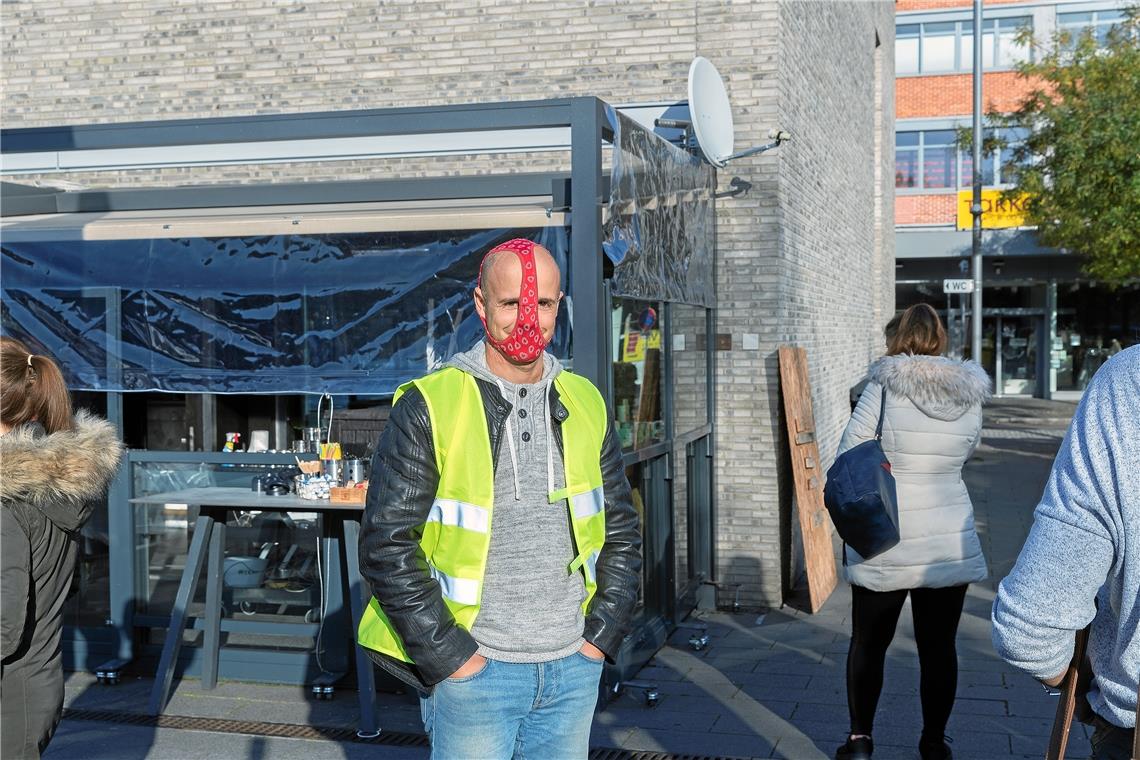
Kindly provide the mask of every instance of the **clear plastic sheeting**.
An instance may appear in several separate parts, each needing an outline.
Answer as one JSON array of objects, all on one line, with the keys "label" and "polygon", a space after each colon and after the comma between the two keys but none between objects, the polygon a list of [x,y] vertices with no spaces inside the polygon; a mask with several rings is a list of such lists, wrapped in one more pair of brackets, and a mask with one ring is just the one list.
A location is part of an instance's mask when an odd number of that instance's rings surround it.
[{"label": "clear plastic sheeting", "polygon": [[715,307],[715,282],[714,269],[716,173],[712,167],[660,137],[623,114],[607,109],[614,136],[609,213],[603,233],[603,250],[614,265],[612,294],[643,300],[660,300]]},{"label": "clear plastic sheeting", "polygon": [[[389,395],[402,383],[441,366],[449,357],[474,345],[484,333],[471,299],[482,255],[492,247],[514,237],[528,237],[548,248],[566,273],[567,230],[560,226],[547,228],[166,239],[21,241],[8,238],[2,245],[3,294],[0,323],[4,332],[57,359],[74,390],[210,393],[315,393]],[[569,322],[562,309],[551,350],[564,357],[569,341]]]}]

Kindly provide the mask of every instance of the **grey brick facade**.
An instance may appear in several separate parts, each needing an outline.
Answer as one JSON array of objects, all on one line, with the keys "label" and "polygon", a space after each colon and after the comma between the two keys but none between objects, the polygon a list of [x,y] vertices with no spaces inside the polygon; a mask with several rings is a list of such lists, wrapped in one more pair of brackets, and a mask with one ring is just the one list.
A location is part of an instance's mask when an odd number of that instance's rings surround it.
[{"label": "grey brick facade", "polygon": [[[769,127],[792,132],[794,141],[763,156],[740,160],[719,173],[722,190],[735,175],[753,184],[748,193],[718,201],[719,332],[732,334],[732,350],[717,352],[719,555],[721,580],[743,584],[740,601],[748,606],[777,605],[796,575],[795,518],[779,400],[776,349],[785,342],[808,349],[822,464],[829,463],[848,413],[847,394],[881,346],[880,328],[893,312],[893,133],[894,127],[893,4],[884,0],[860,2],[657,0],[653,2],[508,2],[484,0],[356,2],[117,0],[8,0],[3,4],[4,52],[2,111],[5,127],[17,127],[596,95],[615,103],[683,101],[688,63],[698,53],[711,59],[724,75],[733,105],[738,149],[766,142]],[[566,155],[547,153],[388,161],[349,161],[91,173],[15,178],[19,181],[64,179],[94,187],[260,181],[349,179],[565,168]]]}]

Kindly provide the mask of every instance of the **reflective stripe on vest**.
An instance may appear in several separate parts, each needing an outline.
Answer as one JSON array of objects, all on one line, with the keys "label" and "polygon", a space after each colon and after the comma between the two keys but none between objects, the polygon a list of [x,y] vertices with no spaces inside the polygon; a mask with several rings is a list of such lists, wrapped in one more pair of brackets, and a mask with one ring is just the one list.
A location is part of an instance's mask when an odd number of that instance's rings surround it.
[{"label": "reflective stripe on vest", "polygon": [[[394,405],[413,384],[421,391],[427,405],[439,482],[435,499],[424,524],[420,545],[428,564],[428,570],[439,585],[446,605],[459,626],[469,631],[478,614],[493,521],[494,468],[481,393],[474,378],[456,368],[447,368],[400,387],[394,399]],[[578,557],[568,558],[568,572],[582,571],[587,593],[581,609],[586,613],[597,589],[596,562],[605,540],[605,510],[600,458],[608,417],[601,395],[589,381],[564,371],[553,381],[569,414],[561,424],[566,488],[549,495],[551,503],[565,498]],[[361,645],[407,662],[412,661],[390,621],[373,597],[365,611],[357,633]],[[458,455],[447,456],[453,447]]]}]

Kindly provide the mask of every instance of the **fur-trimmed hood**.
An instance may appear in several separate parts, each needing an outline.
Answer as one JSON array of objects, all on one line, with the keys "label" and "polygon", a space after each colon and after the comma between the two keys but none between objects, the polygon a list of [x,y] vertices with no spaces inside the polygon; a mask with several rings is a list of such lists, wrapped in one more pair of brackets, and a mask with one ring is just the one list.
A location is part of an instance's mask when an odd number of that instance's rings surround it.
[{"label": "fur-trimmed hood", "polygon": [[123,448],[113,424],[80,410],[74,417],[74,429],[46,435],[39,424],[23,424],[0,437],[0,502],[6,506],[10,501],[21,501],[36,507],[62,529],[72,531],[80,527],[87,517],[91,508],[89,502],[101,496],[118,468]]},{"label": "fur-trimmed hood", "polygon": [[939,356],[901,354],[881,357],[870,366],[869,379],[886,388],[889,393],[907,397],[928,416],[944,420],[956,420],[975,405],[985,403],[991,398],[992,386],[989,376],[979,364],[971,360],[962,361]]}]

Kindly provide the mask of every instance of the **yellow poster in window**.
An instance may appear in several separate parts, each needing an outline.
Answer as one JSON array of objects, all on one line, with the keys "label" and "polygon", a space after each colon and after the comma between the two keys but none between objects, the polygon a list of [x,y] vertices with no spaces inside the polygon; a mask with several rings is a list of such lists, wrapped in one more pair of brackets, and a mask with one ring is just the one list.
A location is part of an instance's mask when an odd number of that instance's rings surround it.
[{"label": "yellow poster in window", "polygon": [[622,356],[622,361],[628,363],[635,363],[644,361],[646,350],[646,341],[641,332],[633,331],[625,335]]},{"label": "yellow poster in window", "polygon": [[[1031,199],[1027,193],[1008,198],[1002,196],[1005,191],[992,189],[982,191],[981,205],[982,209],[981,221],[983,229],[1009,228],[1027,226],[1026,212]],[[957,229],[962,230],[970,230],[973,226],[973,218],[971,213],[972,197],[972,190],[963,190],[958,192],[957,213]]]},{"label": "yellow poster in window", "polygon": [[655,329],[648,332],[632,331],[625,335],[623,341],[622,362],[636,363],[645,361],[647,350],[653,349],[661,350],[661,330]]}]

